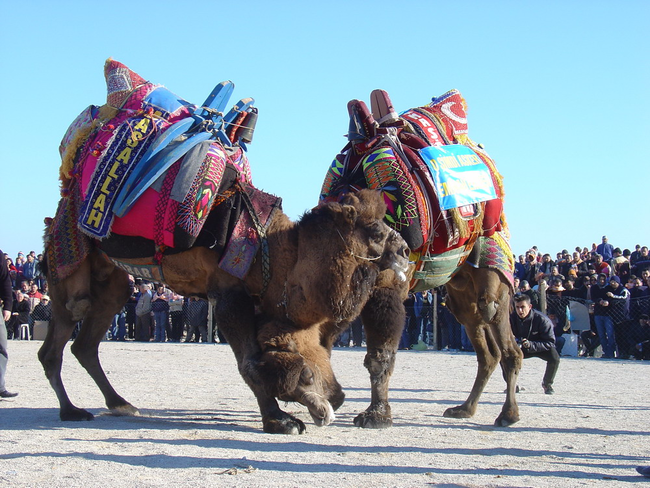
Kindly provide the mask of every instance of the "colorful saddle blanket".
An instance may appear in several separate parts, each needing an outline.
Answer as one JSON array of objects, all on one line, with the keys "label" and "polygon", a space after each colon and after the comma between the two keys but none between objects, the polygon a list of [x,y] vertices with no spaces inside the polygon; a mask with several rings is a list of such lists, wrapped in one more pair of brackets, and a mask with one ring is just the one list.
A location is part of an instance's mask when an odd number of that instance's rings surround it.
[{"label": "colorful saddle blanket", "polygon": [[[163,87],[148,82],[119,62],[109,59],[104,68],[108,91],[106,106],[89,106],[71,124],[60,145],[62,196],[56,216],[48,221],[48,257],[54,282],[68,277],[92,249],[91,238],[101,240],[106,247],[128,245],[130,237],[143,238],[138,249],[129,249],[124,256],[136,258],[133,252],[152,257],[154,261],[145,263],[140,268],[157,277],[163,253],[186,250],[196,244],[215,247],[214,235],[219,234],[220,267],[238,277],[245,276],[261,243],[262,235],[282,200],[253,188],[249,162],[245,153],[246,143],[251,142],[257,111],[252,107],[253,99],[242,99],[226,114],[222,113],[233,86],[229,81],[218,85],[202,106],[196,107]],[[244,208],[236,216],[229,212],[213,212],[223,201],[234,199]],[[209,244],[196,242],[210,214],[212,216]],[[123,209],[119,215],[113,211],[117,201]],[[249,222],[257,224],[252,231]]]},{"label": "colorful saddle blanket", "polygon": [[402,235],[412,250],[412,259],[418,262],[412,287],[415,291],[429,289],[446,283],[466,260],[478,239],[487,250],[481,256],[491,255],[492,261],[482,258],[481,266],[499,268],[511,280],[513,267],[502,203],[503,192],[502,181],[492,160],[483,149],[468,137],[465,101],[457,90],[450,91],[425,106],[397,114],[386,92],[376,89],[371,95],[372,113],[362,101],[354,100],[347,105],[350,116],[349,143],[334,160],[326,175],[321,192],[321,200],[335,199],[343,193],[368,187],[381,190],[387,205],[386,221]]},{"label": "colorful saddle blanket", "polygon": [[[221,189],[229,187],[234,181],[223,179],[227,165],[235,168],[239,182],[251,183],[250,167],[241,144],[226,145],[223,140],[212,136],[212,127],[199,128],[193,133],[181,133],[173,140],[167,141],[164,149],[156,148],[160,155],[150,161],[147,157],[168,131],[177,126],[190,127],[195,121],[198,108],[169,91],[165,87],[148,82],[119,62],[109,59],[104,67],[108,91],[107,105],[100,107],[90,106],[80,114],[67,131],[60,147],[63,162],[61,174],[65,186],[71,177],[79,178],[82,201],[80,205],[78,225],[82,232],[95,239],[104,239],[113,232],[123,235],[143,237],[155,241],[158,246],[185,249],[192,245]],[[114,206],[120,199],[134,171],[138,171],[141,189],[134,201],[130,203],[128,212],[120,217],[115,216]],[[165,156],[197,134],[202,136],[178,160],[166,161]],[[140,165],[146,163],[154,165],[145,172]]]}]

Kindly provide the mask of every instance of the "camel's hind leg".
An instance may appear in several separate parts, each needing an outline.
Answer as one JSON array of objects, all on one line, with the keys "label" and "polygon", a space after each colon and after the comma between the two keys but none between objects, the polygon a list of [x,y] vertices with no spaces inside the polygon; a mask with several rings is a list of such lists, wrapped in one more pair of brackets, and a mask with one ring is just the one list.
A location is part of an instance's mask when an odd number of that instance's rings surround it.
[{"label": "camel's hind leg", "polygon": [[448,409],[443,415],[447,417],[466,418],[474,415],[480,397],[497,364],[501,363],[504,378],[507,384],[506,399],[501,413],[495,421],[495,425],[506,426],[519,421],[519,414],[515,396],[516,383],[522,360],[522,354],[515,342],[509,325],[510,288],[498,272],[490,269],[476,269],[466,264],[450,282],[447,287],[448,293],[448,304],[450,309],[466,329],[477,355],[478,366],[477,375],[472,389],[468,398],[462,405]]},{"label": "camel's hind leg", "polygon": [[60,420],[89,420],[93,417],[91,413],[73,405],[68,396],[62,381],[61,372],[64,348],[71,336],[77,322],[83,319],[90,307],[90,260],[85,260],[81,265],[71,276],[56,284],[51,283],[49,291],[51,301],[52,315],[46,338],[38,354],[39,359],[44,369],[45,374],[56,394],[60,405]]},{"label": "camel's hind leg", "polygon": [[72,352],[83,367],[93,379],[103,394],[107,406],[115,415],[134,415],[138,413],[137,409],[117,393],[110,383],[100,363],[98,353],[99,345],[109,328],[113,318],[122,308],[130,296],[130,291],[127,273],[115,267],[106,267],[106,264],[99,261],[93,265],[93,273],[91,283],[91,293],[92,305],[84,319],[79,333],[71,347]]}]

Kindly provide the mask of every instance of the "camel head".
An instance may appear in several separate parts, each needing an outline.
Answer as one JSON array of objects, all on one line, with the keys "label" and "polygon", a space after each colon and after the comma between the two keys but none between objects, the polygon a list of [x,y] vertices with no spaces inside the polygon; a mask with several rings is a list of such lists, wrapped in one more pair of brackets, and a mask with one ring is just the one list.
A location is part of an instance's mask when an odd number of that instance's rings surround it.
[{"label": "camel head", "polygon": [[307,407],[315,425],[322,426],[332,423],[335,417],[333,412],[343,404],[344,394],[334,375],[330,361],[329,353],[320,343],[319,327],[299,328],[287,320],[281,319],[264,320],[258,326],[258,341],[262,349],[258,371],[268,394],[282,401],[300,403]]},{"label": "camel head", "polygon": [[380,192],[373,190],[363,190],[355,194],[347,194],[338,202],[323,203],[304,215],[298,224],[299,234],[296,264],[288,275],[285,290],[286,317],[302,328],[324,321],[340,322],[354,320],[367,301],[380,274],[388,269],[401,281],[405,281],[409,263],[409,249],[402,237],[384,222],[386,207]]}]

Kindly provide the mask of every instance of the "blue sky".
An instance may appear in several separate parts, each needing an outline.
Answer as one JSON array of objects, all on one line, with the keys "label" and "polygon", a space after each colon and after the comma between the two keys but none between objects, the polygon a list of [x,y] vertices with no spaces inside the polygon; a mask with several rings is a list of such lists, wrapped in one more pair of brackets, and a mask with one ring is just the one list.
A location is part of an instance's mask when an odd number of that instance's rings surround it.
[{"label": "blue sky", "polygon": [[283,197],[284,210],[293,220],[315,205],[328,164],[344,145],[348,122],[346,104],[352,98],[367,100],[372,89],[387,89],[398,111],[425,104],[450,89],[458,88],[468,102],[469,137],[484,144],[505,179],[507,215],[515,254],[536,245],[546,253],[590,245],[606,233],[614,246],[650,245],[648,222],[648,158],[650,60],[648,56],[650,1],[523,1],[411,1],[233,2],[155,2],[156,7],[119,0],[107,3],[64,1],[0,1],[0,90],[4,114],[0,119],[0,207],[3,212],[0,247],[11,255],[42,249],[43,218],[54,214],[58,200],[59,143],[70,122],[88,105],[105,103],[104,61],[111,56],[153,82],[162,84],[190,102],[201,103],[218,82],[229,79],[236,84],[233,100],[252,95],[261,114],[249,153],[255,186]]}]

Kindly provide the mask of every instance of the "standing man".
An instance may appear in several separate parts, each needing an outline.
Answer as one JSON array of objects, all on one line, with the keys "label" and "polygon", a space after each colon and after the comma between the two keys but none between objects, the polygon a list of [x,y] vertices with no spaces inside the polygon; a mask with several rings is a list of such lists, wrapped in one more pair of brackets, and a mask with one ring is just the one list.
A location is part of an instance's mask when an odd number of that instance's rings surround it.
[{"label": "standing man", "polygon": [[2,251],[0,249],[0,300],[2,300],[2,312],[0,315],[0,398],[9,398],[17,396],[17,393],[11,393],[6,390],[5,385],[5,376],[8,359],[7,346],[7,333],[6,322],[11,318],[13,301],[12,288],[7,262]]},{"label": "standing man", "polygon": [[560,357],[555,347],[555,336],[553,331],[554,325],[548,317],[532,307],[530,297],[524,294],[514,296],[515,312],[510,315],[510,322],[513,333],[524,354],[524,358],[537,357],[547,362],[546,370],[544,375],[542,384],[545,394],[554,394],[552,385],[560,362]]},{"label": "standing man", "polygon": [[139,285],[140,291],[140,295],[137,302],[135,310],[136,315],[135,336],[135,341],[145,342],[149,342],[151,337],[152,319],[152,293],[148,284],[144,283]]},{"label": "standing man", "polygon": [[596,252],[602,256],[604,262],[609,263],[613,257],[614,249],[613,245],[609,244],[607,236],[602,236],[602,242],[596,247]]}]

